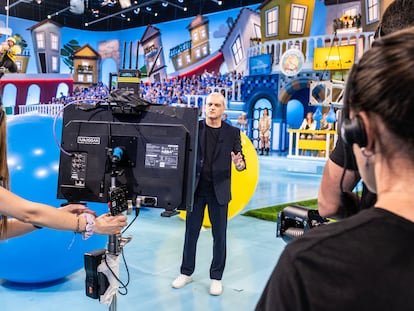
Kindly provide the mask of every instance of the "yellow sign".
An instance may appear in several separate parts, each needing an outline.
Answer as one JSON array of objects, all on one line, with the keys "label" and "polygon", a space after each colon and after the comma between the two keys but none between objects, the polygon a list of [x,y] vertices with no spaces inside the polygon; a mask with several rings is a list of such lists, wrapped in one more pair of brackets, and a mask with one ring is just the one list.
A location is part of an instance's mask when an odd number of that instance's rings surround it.
[{"label": "yellow sign", "polygon": [[314,59],[313,70],[333,70],[350,69],[354,63],[355,53],[355,45],[350,45],[348,46],[341,46],[318,48],[314,48]]}]

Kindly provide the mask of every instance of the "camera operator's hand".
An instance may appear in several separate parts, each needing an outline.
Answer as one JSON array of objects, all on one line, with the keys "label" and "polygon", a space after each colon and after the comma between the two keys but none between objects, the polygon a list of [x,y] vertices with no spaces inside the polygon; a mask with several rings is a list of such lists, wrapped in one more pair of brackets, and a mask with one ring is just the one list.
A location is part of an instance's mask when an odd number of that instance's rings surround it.
[{"label": "camera operator's hand", "polygon": [[98,234],[107,234],[107,235],[120,233],[123,227],[124,228],[127,224],[127,216],[123,215],[111,216],[107,214],[105,214],[100,216],[95,219],[95,225],[93,231]]}]

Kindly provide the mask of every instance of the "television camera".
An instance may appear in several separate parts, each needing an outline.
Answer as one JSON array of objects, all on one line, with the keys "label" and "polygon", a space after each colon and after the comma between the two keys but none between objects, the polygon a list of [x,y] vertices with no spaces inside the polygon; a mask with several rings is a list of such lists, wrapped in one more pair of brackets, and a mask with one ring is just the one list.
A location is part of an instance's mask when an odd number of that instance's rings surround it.
[{"label": "television camera", "polygon": [[311,209],[307,207],[296,205],[291,205],[286,207],[278,214],[277,223],[276,236],[282,238],[285,242],[289,242],[294,239],[303,235],[307,231],[311,229],[330,222],[327,219],[320,216],[317,210]]},{"label": "television camera", "polygon": [[[72,202],[80,202],[85,201],[107,203],[111,214],[116,215],[135,207],[137,217],[140,206],[165,209],[160,215],[168,217],[177,214],[179,210],[191,211],[193,206],[193,196],[195,183],[196,156],[198,140],[198,123],[199,113],[197,108],[189,107],[175,107],[152,104],[139,97],[140,75],[138,69],[122,68],[118,75],[118,89],[114,90],[104,102],[88,103],[69,103],[64,110],[60,150],[60,159],[57,197]],[[88,297],[101,300],[113,280],[117,288],[120,281],[117,276],[118,256],[122,251],[124,245],[130,241],[131,237],[124,238],[120,235],[109,235],[107,249],[96,250],[84,254],[86,293]],[[102,265],[106,265],[111,273],[105,274],[101,271]],[[116,295],[112,294],[111,310],[116,304]]]}]

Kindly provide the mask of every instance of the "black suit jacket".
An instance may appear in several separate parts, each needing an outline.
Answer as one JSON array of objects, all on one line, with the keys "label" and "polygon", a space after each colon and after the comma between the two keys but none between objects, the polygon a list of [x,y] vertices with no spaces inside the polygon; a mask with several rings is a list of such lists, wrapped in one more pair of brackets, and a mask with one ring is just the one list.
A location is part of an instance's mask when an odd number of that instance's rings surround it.
[{"label": "black suit jacket", "polygon": [[[214,153],[212,169],[213,187],[218,203],[222,205],[228,204],[231,199],[231,169],[232,161],[231,154],[232,150],[236,154],[242,151],[240,133],[239,129],[223,122],[220,130],[216,147]],[[196,168],[196,185],[195,189],[197,189],[198,183],[200,179],[205,157],[206,127],[205,119],[198,122],[199,123],[197,163]]]}]

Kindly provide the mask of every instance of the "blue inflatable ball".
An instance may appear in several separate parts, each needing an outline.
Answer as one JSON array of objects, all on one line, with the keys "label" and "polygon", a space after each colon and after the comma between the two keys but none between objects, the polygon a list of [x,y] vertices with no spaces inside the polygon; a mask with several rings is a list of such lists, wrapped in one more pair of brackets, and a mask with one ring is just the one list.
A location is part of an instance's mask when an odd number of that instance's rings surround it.
[{"label": "blue inflatable ball", "polygon": [[[106,247],[107,236],[94,235],[85,242],[80,235],[72,232],[43,228],[26,235],[0,242],[0,279],[21,283],[41,283],[53,281],[63,278],[83,268],[83,253]],[[60,151],[54,139],[53,132],[54,117],[39,115],[8,116],[8,161],[11,179],[11,191],[26,199],[43,203],[58,207],[67,201],[57,199],[59,157]],[[96,211],[99,215],[107,211],[107,204],[88,203],[88,207]],[[56,134],[60,141],[62,120],[58,119],[56,123]]]}]

